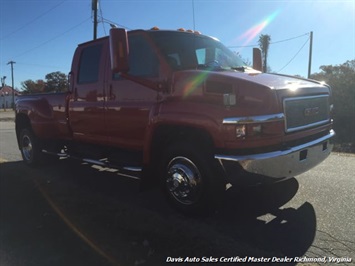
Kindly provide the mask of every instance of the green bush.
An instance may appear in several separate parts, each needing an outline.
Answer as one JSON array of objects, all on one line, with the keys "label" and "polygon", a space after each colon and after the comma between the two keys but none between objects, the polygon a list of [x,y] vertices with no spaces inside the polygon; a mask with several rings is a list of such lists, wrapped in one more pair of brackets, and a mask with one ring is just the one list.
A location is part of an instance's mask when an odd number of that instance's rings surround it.
[{"label": "green bush", "polygon": [[316,80],[323,81],[330,85],[332,87],[333,95],[332,97],[334,105],[334,129],[336,133],[335,141],[337,150],[349,152],[355,152],[355,60],[345,62],[344,64],[334,66],[330,65],[320,67],[321,71],[322,72],[313,74],[311,78]]}]

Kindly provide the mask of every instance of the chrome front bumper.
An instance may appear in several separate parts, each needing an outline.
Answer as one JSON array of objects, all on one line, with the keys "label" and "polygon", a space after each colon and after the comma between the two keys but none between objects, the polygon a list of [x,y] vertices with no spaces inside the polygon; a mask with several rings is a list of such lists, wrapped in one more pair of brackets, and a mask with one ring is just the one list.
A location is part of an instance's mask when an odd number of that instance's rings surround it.
[{"label": "chrome front bumper", "polygon": [[327,158],[332,150],[333,146],[329,140],[336,134],[333,130],[331,130],[327,135],[320,138],[304,144],[288,148],[288,149],[259,154],[243,155],[222,155],[218,154],[214,156],[222,165],[224,161],[234,161],[239,163],[247,172],[263,175],[270,177],[277,178],[292,177],[307,171],[323,161]]}]

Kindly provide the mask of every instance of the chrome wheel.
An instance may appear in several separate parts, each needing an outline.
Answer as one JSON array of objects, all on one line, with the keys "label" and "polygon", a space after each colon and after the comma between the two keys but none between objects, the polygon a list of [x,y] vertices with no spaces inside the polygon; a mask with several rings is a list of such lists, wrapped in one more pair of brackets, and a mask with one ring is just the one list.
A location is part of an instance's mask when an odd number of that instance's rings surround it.
[{"label": "chrome wheel", "polygon": [[167,189],[170,195],[177,201],[182,204],[186,205],[190,205],[194,204],[198,202],[201,196],[202,188],[202,181],[201,174],[196,165],[192,161],[185,157],[179,156],[180,157],[175,157],[168,163],[167,170],[166,183]]},{"label": "chrome wheel", "polygon": [[41,143],[30,129],[25,128],[21,130],[21,131],[19,139],[20,139],[20,148],[23,159],[25,163],[29,165],[34,166],[40,163],[42,158],[41,155]]},{"label": "chrome wheel", "polygon": [[33,147],[31,139],[28,135],[24,134],[22,137],[21,148],[24,160],[27,161],[31,161],[33,157]]}]

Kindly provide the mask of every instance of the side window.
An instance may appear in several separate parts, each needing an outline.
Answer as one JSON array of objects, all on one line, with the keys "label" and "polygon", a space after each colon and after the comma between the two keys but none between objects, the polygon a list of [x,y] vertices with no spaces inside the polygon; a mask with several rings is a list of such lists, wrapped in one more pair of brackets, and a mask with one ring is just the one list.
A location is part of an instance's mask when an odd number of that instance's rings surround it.
[{"label": "side window", "polygon": [[199,65],[205,64],[206,62],[206,48],[200,48],[202,49],[197,49],[196,52],[197,61]]},{"label": "side window", "polygon": [[[135,76],[143,77],[148,78],[159,77],[159,61],[157,56],[151,46],[143,36],[139,35],[130,35],[129,38],[129,63],[130,69],[129,74]],[[113,79],[120,79],[120,74],[115,74]]]},{"label": "side window", "polygon": [[100,61],[102,48],[102,44],[97,44],[99,45],[94,45],[83,49],[81,55],[79,66],[79,70],[78,81],[79,84],[88,83],[94,83],[98,81],[99,75]]},{"label": "side window", "polygon": [[151,46],[143,36],[139,35],[129,37],[129,43],[130,55],[129,53],[130,74],[135,76],[148,77],[158,77],[158,59],[154,51]]},{"label": "side window", "polygon": [[216,59],[215,50],[214,48],[210,47],[205,47],[207,48],[202,48],[198,49],[195,51],[198,64],[204,64],[212,62]]}]

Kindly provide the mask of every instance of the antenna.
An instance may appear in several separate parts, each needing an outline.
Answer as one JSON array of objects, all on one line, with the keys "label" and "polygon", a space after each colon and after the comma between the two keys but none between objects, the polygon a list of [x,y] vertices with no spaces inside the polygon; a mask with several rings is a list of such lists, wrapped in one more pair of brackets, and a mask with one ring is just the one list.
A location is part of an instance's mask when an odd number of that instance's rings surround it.
[{"label": "antenna", "polygon": [[193,18],[193,29],[195,32],[195,11],[194,4],[194,0],[192,0],[192,4]]}]

